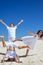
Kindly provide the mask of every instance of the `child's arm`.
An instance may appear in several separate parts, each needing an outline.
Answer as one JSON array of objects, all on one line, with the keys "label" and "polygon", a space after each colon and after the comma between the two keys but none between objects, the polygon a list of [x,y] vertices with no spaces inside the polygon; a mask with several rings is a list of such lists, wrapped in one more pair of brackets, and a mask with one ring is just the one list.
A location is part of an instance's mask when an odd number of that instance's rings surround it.
[{"label": "child's arm", "polygon": [[16,26],[18,27],[22,22],[23,24],[23,20],[21,20]]},{"label": "child's arm", "polygon": [[29,34],[36,37],[38,35],[31,32],[26,32]]},{"label": "child's arm", "polygon": [[1,61],[1,63],[4,63],[6,57],[7,51],[6,53],[3,57]]},{"label": "child's arm", "polygon": [[8,26],[5,22],[2,21],[4,20],[0,20],[0,21],[5,27],[9,27]]}]

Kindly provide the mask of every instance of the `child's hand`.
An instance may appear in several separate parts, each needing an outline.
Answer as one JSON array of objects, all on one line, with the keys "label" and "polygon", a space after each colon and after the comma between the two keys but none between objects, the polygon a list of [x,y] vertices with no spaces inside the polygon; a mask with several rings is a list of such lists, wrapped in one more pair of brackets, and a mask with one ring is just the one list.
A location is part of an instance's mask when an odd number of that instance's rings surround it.
[{"label": "child's hand", "polygon": [[29,34],[31,34],[31,32],[29,31],[26,32]]},{"label": "child's hand", "polygon": [[24,21],[25,20],[21,20],[22,24]]},{"label": "child's hand", "polygon": [[1,18],[0,21],[1,22],[2,22]]}]

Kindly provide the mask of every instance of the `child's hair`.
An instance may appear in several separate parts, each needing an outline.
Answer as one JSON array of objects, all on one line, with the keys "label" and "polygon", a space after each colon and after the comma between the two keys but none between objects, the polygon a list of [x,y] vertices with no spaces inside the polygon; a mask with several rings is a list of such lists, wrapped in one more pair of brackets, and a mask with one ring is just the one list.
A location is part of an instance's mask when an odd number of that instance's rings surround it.
[{"label": "child's hair", "polygon": [[41,34],[40,38],[43,37],[43,31],[42,30],[38,30],[37,34],[40,34],[38,33],[42,32],[42,36]]},{"label": "child's hair", "polygon": [[14,23],[9,23],[11,24],[9,25],[13,24],[14,27]]}]

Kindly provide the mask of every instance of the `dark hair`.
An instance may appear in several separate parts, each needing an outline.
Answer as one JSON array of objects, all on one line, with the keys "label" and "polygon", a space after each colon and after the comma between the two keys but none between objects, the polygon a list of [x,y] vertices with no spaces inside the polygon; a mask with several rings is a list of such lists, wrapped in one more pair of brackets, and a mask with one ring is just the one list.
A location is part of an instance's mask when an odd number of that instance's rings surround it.
[{"label": "dark hair", "polygon": [[9,25],[13,24],[14,27],[14,23],[9,23],[11,24]]},{"label": "dark hair", "polygon": [[42,36],[41,34],[40,38],[43,37],[43,31],[42,30],[38,30],[37,34],[40,34],[38,33],[42,32]]}]

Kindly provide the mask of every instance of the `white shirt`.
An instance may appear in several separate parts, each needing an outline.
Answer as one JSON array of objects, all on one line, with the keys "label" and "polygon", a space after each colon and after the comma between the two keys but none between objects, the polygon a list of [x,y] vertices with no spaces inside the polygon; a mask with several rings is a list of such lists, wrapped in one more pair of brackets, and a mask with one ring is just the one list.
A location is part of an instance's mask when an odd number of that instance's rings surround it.
[{"label": "white shirt", "polygon": [[7,58],[15,58],[16,56],[16,51],[8,51],[6,55]]},{"label": "white shirt", "polygon": [[13,27],[8,27],[7,25],[8,33],[8,40],[11,41],[15,40],[16,36],[16,32],[17,26]]}]

